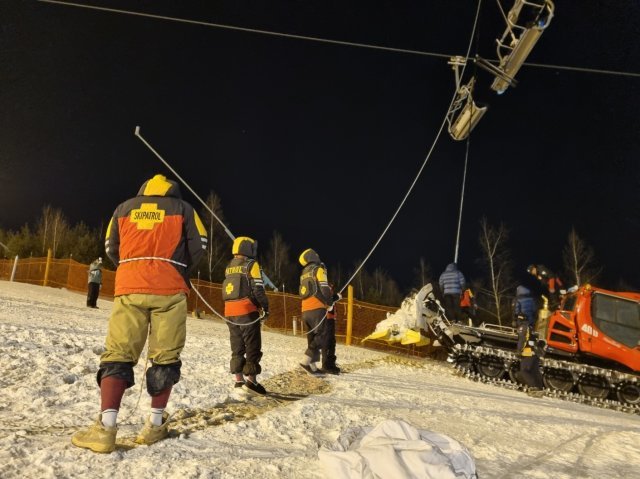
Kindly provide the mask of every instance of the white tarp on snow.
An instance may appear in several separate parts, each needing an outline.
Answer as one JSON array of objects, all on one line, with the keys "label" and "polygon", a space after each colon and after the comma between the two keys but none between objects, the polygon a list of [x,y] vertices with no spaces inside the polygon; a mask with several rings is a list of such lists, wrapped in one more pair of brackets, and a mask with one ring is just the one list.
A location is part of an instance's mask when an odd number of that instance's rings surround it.
[{"label": "white tarp on snow", "polygon": [[454,479],[458,478],[473,479],[477,478],[474,459],[463,445],[447,436],[426,430],[420,430],[401,420],[387,420],[372,428],[357,427],[346,430],[330,448],[322,448],[318,453],[327,477],[334,479],[351,479],[356,478],[367,479],[382,478],[405,479]]}]

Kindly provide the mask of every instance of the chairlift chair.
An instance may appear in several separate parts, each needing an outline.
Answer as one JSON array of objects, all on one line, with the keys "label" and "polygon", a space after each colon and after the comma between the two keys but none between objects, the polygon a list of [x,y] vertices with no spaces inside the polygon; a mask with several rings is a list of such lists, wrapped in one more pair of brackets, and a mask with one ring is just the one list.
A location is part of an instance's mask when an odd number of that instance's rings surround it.
[{"label": "chairlift chair", "polygon": [[544,31],[548,26],[554,14],[554,4],[552,0],[515,0],[514,4],[505,18],[507,26],[501,38],[497,40],[497,54],[499,61],[498,68],[504,75],[497,75],[490,88],[501,95],[513,83],[508,80],[513,79]]},{"label": "chairlift chair", "polygon": [[448,129],[450,135],[454,140],[459,141],[466,139],[485,113],[488,107],[478,107],[474,101],[472,94],[475,83],[475,77],[472,77],[470,81],[465,85],[461,86],[461,81],[459,67],[466,65],[466,59],[462,57],[457,56],[451,58],[448,64],[452,65],[455,74],[456,86],[456,97],[447,115]]}]

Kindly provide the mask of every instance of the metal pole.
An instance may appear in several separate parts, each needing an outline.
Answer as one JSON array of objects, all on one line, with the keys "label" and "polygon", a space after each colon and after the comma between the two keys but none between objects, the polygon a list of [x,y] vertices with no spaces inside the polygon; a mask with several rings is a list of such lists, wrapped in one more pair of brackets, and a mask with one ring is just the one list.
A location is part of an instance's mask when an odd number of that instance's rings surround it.
[{"label": "metal pole", "polygon": [[[198,297],[196,294],[195,303],[195,310],[194,308],[195,316],[196,318],[200,318],[200,316],[198,310]],[[199,269],[197,273],[198,287],[200,286],[200,271]]]},{"label": "metal pole", "polygon": [[285,286],[284,282],[282,285],[283,302],[284,316],[284,324],[285,334],[286,332],[287,318],[286,305]]},{"label": "metal pole", "polygon": [[[169,164],[142,136],[140,133],[140,127],[136,125],[134,133],[155,155],[183,184],[200,202],[219,223],[223,228],[233,242],[236,238],[222,221],[209,206]],[[268,277],[262,272],[263,281],[275,291],[279,290]]]},{"label": "metal pole", "polygon": [[48,280],[52,258],[52,249],[50,248],[49,247],[48,251],[46,264],[44,278],[43,282],[43,286],[47,286],[48,284]]},{"label": "metal pole", "polygon": [[20,258],[16,254],[13,266],[11,275],[10,280],[12,282],[14,281],[18,263],[18,259]]},{"label": "metal pole", "polygon": [[349,285],[347,289],[347,321],[346,332],[345,345],[351,345],[352,332],[353,320],[353,311],[354,289],[352,285]]}]

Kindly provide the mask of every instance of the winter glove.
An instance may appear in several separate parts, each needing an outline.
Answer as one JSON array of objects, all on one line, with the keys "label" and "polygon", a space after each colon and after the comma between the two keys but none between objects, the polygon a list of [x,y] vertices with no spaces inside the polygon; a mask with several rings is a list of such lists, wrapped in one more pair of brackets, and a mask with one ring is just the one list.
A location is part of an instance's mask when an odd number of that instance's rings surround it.
[{"label": "winter glove", "polygon": [[263,309],[262,314],[260,319],[260,323],[263,324],[264,324],[268,317],[270,313],[268,312],[270,311],[264,311]]},{"label": "winter glove", "polygon": [[342,295],[339,293],[334,293],[331,300],[334,303],[342,299]]}]

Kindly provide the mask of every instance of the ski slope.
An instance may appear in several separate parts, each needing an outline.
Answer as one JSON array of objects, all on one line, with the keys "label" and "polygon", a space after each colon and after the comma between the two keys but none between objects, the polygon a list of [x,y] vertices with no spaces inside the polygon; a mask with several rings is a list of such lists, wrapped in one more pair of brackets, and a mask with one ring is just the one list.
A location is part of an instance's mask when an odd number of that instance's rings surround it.
[{"label": "ski slope", "polygon": [[[179,434],[150,447],[120,448],[110,455],[100,455],[71,446],[70,434],[93,421],[99,411],[99,392],[95,379],[111,304],[100,299],[99,310],[86,309],[84,296],[64,290],[0,281],[0,475],[3,479],[79,477],[104,478],[156,477],[162,478],[325,478],[318,451],[332,444],[344,430],[356,426],[375,426],[388,419],[401,419],[417,428],[447,435],[465,445],[475,459],[480,478],[636,478],[640,467],[640,417],[547,398],[533,399],[520,392],[473,382],[455,375],[447,364],[426,360],[409,360],[355,347],[337,346],[338,363],[351,372],[321,380],[282,382],[296,366],[306,347],[304,338],[283,335],[265,330],[263,337],[263,372],[259,380],[290,393],[315,393],[297,401],[240,402],[228,370],[229,350],[227,327],[220,321],[188,319],[188,339],[183,355],[182,380],[175,386],[167,409],[183,419]],[[119,437],[134,435],[149,412],[149,396],[141,387],[144,360],[135,368],[137,384],[126,393],[120,415]]]}]

